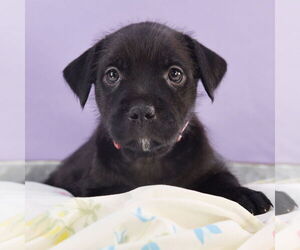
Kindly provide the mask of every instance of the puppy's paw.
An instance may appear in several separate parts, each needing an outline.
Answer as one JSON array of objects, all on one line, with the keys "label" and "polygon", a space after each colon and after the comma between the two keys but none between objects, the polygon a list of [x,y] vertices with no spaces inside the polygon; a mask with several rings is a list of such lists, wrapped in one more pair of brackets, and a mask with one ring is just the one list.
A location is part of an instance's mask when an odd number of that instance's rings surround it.
[{"label": "puppy's paw", "polygon": [[223,192],[224,197],[232,200],[238,203],[246,209],[251,213],[255,215],[257,215],[265,213],[270,210],[273,206],[269,199],[261,192],[252,190],[244,187],[234,187],[236,188],[227,189]]}]

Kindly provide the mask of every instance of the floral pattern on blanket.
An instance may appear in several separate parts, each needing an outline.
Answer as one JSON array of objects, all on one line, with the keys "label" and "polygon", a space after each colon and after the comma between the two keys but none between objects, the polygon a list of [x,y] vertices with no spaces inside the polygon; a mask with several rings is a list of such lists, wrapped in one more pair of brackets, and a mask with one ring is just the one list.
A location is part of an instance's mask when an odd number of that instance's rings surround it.
[{"label": "floral pattern on blanket", "polygon": [[[295,211],[287,218],[276,218],[274,224],[274,216],[269,220],[261,220],[251,214],[235,202],[226,199],[181,188],[162,185],[142,187],[127,193],[99,197],[81,198],[67,198],[61,202],[57,202],[57,194],[53,195],[45,190],[45,186],[40,183],[39,192],[40,202],[36,203],[37,207],[46,200],[52,199],[51,204],[56,203],[48,210],[38,208],[31,214],[30,219],[24,220],[24,213],[12,212],[23,210],[14,205],[0,207],[0,245],[0,249],[18,249],[42,250],[46,249],[59,250],[143,250],[222,249],[236,249],[240,250],[267,249],[274,249],[274,239],[276,234],[276,249],[283,250],[300,248],[299,222],[300,218],[299,211]],[[18,188],[9,191],[12,195],[16,195],[25,191]],[[9,205],[10,195],[7,200],[3,200],[3,205]],[[58,196],[65,197],[64,193]],[[34,199],[38,196],[30,196]],[[36,189],[32,192],[36,194]]]},{"label": "floral pattern on blanket", "polygon": [[218,234],[222,233],[221,229],[218,226],[214,225],[211,224],[201,228],[194,229],[194,232],[196,236],[203,245],[205,241],[204,239],[204,235],[208,234],[207,233],[205,233],[207,229],[207,232],[213,234]]},{"label": "floral pattern on blanket", "polygon": [[101,205],[97,203],[91,199],[85,199],[75,198],[63,205],[55,207],[55,208],[27,222],[26,225],[28,229],[27,231],[26,238],[28,240],[34,239],[36,237],[43,237],[48,239],[55,245],[68,238],[83,228],[98,220],[101,213]]},{"label": "floral pattern on blanket", "polygon": [[227,249],[236,248],[264,226],[261,222],[236,203],[226,199],[171,186],[158,185],[139,188],[130,192],[116,195],[86,198],[74,198],[26,222],[26,247],[33,250],[50,249],[64,249],[126,250],[148,250],[181,249],[209,249],[219,246],[220,242],[225,246],[224,242],[228,243]]},{"label": "floral pattern on blanket", "polygon": [[[36,194],[38,189],[39,194],[31,197],[37,202],[35,207],[30,207],[30,217],[26,213],[27,222],[24,218],[22,197],[24,197],[24,191],[18,183],[13,191],[10,183],[8,192],[2,186],[2,202],[0,208],[0,249],[6,249],[17,250],[22,249],[39,250],[49,249],[56,250],[141,250],[224,249],[252,250],[257,249],[273,249],[276,241],[276,250],[300,249],[300,213],[299,209],[285,215],[273,217],[271,211],[262,218],[255,217],[236,203],[226,199],[176,187],[162,185],[142,187],[127,193],[100,197],[82,198],[69,198],[61,200],[57,195],[53,196],[45,190],[45,185],[39,184],[32,194]],[[51,199],[51,209],[47,210],[39,204],[45,204],[44,201]],[[18,203],[11,203],[11,195],[20,198]],[[24,232],[26,237],[24,243]]]}]

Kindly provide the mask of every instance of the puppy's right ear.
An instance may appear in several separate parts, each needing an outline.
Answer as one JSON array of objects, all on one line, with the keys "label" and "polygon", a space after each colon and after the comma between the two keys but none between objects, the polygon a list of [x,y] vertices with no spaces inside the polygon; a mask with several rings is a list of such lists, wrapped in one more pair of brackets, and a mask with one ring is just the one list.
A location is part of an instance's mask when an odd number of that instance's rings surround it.
[{"label": "puppy's right ear", "polygon": [[79,99],[82,107],[83,108],[86,102],[92,85],[96,80],[97,52],[99,49],[99,44],[96,44],[70,63],[67,66],[63,71],[63,75],[66,81],[70,87]]}]

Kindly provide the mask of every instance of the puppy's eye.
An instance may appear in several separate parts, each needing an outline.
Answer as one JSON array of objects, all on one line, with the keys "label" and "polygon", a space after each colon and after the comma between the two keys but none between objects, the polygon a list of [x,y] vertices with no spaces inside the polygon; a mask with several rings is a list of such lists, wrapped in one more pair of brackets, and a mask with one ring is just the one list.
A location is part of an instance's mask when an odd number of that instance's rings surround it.
[{"label": "puppy's eye", "polygon": [[120,74],[118,70],[116,68],[112,67],[110,68],[108,68],[105,73],[104,80],[107,84],[112,85],[113,85],[117,84],[120,80]]},{"label": "puppy's eye", "polygon": [[168,76],[169,82],[170,80],[172,84],[178,85],[182,83],[184,79],[184,74],[182,69],[176,66],[172,66],[169,70],[168,72]]}]

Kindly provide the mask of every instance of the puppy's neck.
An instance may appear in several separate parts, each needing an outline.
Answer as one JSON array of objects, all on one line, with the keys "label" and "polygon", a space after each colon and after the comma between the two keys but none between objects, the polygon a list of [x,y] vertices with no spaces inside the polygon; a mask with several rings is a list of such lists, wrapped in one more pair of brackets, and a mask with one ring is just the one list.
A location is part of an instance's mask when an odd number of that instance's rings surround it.
[{"label": "puppy's neck", "polygon": [[[116,148],[104,124],[101,123],[97,131],[96,141],[98,158],[101,163],[108,171],[117,172],[125,177],[130,175],[130,179],[134,179],[138,181],[153,183],[154,182],[159,182],[160,176],[167,176],[163,174],[165,173],[176,176],[184,169],[188,168],[189,163],[192,163],[194,157],[202,154],[201,152],[197,152],[202,147],[200,145],[206,141],[206,138],[203,127],[196,117],[190,119],[189,126],[184,126],[180,135],[180,140],[173,145],[169,152],[164,155],[147,157],[142,157],[133,159],[129,159],[122,154],[122,150]],[[189,162],[178,163],[178,159],[189,159]],[[180,164],[180,168],[174,167]],[[197,133],[197,137],[193,136]]]}]

